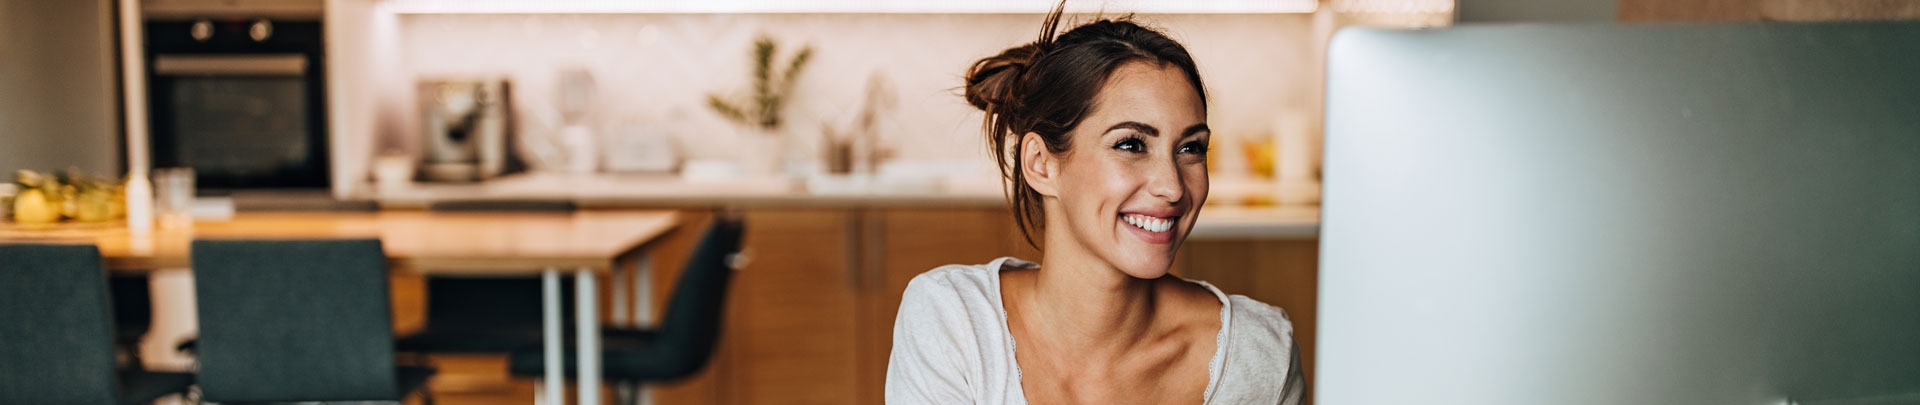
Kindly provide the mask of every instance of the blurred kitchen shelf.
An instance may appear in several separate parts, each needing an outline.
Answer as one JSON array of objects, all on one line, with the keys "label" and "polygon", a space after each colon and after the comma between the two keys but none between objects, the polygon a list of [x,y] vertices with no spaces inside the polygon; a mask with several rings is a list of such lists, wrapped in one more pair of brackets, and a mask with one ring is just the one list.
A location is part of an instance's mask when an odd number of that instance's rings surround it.
[{"label": "blurred kitchen shelf", "polygon": [[[916,13],[1010,14],[1049,12],[1054,3],[1046,1],[1010,0],[805,0],[779,1],[751,0],[419,0],[391,0],[383,4],[389,11],[399,14],[561,14],[626,13],[871,13],[879,14]],[[1077,13],[1106,10],[1120,12],[1182,14],[1295,13],[1312,13],[1319,8],[1317,0],[1108,0],[1100,3],[1097,10],[1086,10],[1083,2],[1071,3],[1068,11]]]},{"label": "blurred kitchen shelf", "polygon": [[1203,208],[1197,222],[1187,238],[1194,241],[1213,240],[1300,240],[1317,239],[1320,228],[1320,207],[1316,205],[1238,206],[1217,206],[1211,204]]}]

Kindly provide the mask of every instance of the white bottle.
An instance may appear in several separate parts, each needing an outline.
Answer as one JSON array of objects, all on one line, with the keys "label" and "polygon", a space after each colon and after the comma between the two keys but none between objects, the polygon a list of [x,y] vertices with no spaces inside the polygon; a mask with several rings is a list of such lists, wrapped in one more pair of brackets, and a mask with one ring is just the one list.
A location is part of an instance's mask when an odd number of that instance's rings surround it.
[{"label": "white bottle", "polygon": [[126,187],[126,210],[128,231],[135,235],[146,235],[151,233],[154,223],[154,195],[151,183],[146,172],[142,171],[135,171],[130,173]]}]

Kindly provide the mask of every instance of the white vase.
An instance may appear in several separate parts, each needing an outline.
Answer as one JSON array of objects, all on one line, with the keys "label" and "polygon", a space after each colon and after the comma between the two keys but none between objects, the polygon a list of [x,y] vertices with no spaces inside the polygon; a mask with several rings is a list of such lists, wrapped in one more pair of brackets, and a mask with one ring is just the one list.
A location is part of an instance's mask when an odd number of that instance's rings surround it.
[{"label": "white vase", "polygon": [[741,142],[743,147],[739,150],[740,164],[745,175],[752,177],[777,177],[786,175],[789,159],[790,141],[786,134],[776,129],[755,128],[741,133]]}]

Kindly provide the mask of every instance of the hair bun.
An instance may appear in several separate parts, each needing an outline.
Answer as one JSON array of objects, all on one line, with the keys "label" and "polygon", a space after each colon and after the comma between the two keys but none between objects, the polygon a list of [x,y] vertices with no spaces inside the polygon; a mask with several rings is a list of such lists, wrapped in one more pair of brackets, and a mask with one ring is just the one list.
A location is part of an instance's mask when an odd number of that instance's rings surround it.
[{"label": "hair bun", "polygon": [[1038,54],[1038,46],[1034,44],[1028,44],[1008,49],[997,55],[976,61],[968,71],[964,97],[972,106],[993,114],[995,106],[1004,106],[1017,99],[1014,94],[1016,84]]}]

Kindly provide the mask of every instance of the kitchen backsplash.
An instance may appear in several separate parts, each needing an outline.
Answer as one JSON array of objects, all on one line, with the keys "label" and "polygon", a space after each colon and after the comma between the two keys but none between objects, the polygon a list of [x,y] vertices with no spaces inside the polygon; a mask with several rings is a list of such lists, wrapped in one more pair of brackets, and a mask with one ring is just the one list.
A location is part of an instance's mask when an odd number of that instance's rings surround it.
[{"label": "kitchen backsplash", "polygon": [[[380,51],[398,59],[371,79],[382,105],[405,111],[414,107],[413,80],[440,77],[503,76],[510,80],[519,136],[546,136],[558,123],[557,88],[561,70],[586,69],[597,85],[592,121],[604,137],[664,134],[677,140],[686,158],[733,158],[745,131],[707,108],[708,93],[738,91],[749,85],[750,49],[755,38],[764,34],[781,42],[784,54],[808,43],[815,48],[812,61],[802,73],[786,115],[788,131],[809,151],[816,147],[822,125],[851,126],[876,75],[884,77],[897,100],[879,127],[879,135],[899,160],[976,163],[983,173],[991,168],[980,132],[980,114],[956,95],[966,68],[975,60],[1037,37],[1043,15],[1031,14],[426,14],[394,16],[388,34],[397,48]],[[1320,82],[1314,14],[1238,14],[1234,15],[1141,15],[1136,19],[1163,30],[1189,47],[1200,65],[1211,99],[1210,120],[1219,146],[1243,138],[1270,136],[1281,116],[1310,116],[1317,113]],[[417,119],[408,113],[383,113],[373,150],[417,150]],[[1070,17],[1085,22],[1091,14]]]}]

